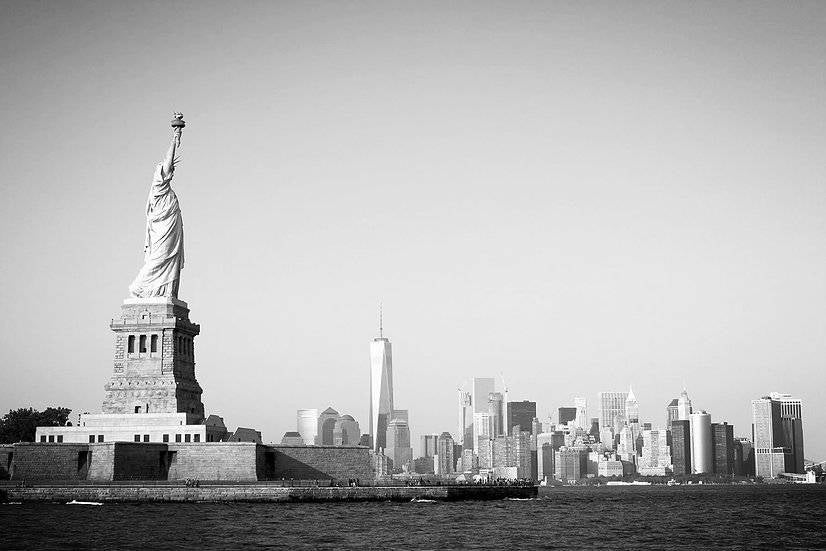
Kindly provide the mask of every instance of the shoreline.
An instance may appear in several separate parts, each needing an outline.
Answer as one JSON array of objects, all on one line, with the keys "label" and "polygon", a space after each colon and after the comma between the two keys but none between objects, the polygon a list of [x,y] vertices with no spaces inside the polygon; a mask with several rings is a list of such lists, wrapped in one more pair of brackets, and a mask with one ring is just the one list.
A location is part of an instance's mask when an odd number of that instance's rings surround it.
[{"label": "shoreline", "polygon": [[456,486],[366,486],[346,487],[286,486],[262,484],[216,484],[202,483],[198,487],[167,484],[114,484],[82,485],[53,483],[49,484],[0,486],[0,502],[153,502],[193,503],[198,502],[352,502],[384,501],[407,502],[418,500],[450,501],[520,499],[529,499],[538,497],[538,486],[488,486],[478,485]]},{"label": "shoreline", "polygon": [[408,502],[420,500],[444,502],[455,501],[483,501],[513,499],[518,500],[551,498],[562,493],[583,492],[672,491],[679,492],[708,491],[725,487],[731,491],[767,491],[795,488],[802,490],[825,490],[826,484],[746,484],[639,485],[611,486],[600,485],[540,486],[455,485],[447,486],[356,486],[352,487],[288,486],[260,483],[202,483],[198,486],[187,486],[179,484],[147,483],[85,484],[39,482],[31,484],[0,484],[0,503],[67,503],[72,501],[107,503],[160,503],[282,502],[286,503],[361,502]]}]

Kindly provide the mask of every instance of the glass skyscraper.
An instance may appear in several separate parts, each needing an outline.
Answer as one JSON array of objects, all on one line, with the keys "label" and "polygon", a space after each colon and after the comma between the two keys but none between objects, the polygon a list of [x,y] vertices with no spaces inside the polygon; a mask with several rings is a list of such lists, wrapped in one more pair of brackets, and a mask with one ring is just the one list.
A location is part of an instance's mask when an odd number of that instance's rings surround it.
[{"label": "glass skyscraper", "polygon": [[629,395],[625,392],[598,392],[600,429],[613,429],[617,434],[625,423],[626,415],[626,401]]},{"label": "glass skyscraper", "polygon": [[388,426],[393,410],[393,387],[391,342],[385,337],[380,329],[380,336],[374,339],[370,344],[371,367],[370,402],[370,415],[369,432],[373,440],[374,450],[386,448],[386,435]]}]

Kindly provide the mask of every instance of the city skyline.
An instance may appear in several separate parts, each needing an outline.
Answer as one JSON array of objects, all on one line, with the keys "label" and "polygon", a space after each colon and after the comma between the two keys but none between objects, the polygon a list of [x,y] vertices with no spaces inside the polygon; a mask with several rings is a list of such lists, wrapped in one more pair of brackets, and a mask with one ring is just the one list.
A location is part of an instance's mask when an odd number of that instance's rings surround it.
[{"label": "city skyline", "polygon": [[826,308],[826,1],[773,2],[620,0],[457,0],[449,2],[227,2],[219,0],[43,1],[3,1],[0,22],[0,307],[0,512],[3,548],[172,547],[179,541],[204,548],[467,549],[602,548],[821,548],[825,536],[818,514],[826,500]]},{"label": "city skyline", "polygon": [[[602,424],[607,418],[611,423],[611,429],[620,440],[620,448],[627,447],[627,451],[640,452],[635,442],[623,443],[621,427],[633,429],[633,440],[645,433],[650,446],[652,431],[663,444],[654,443],[654,457],[668,449],[669,458],[672,448],[665,445],[665,435],[672,423],[679,420],[685,422],[680,431],[686,431],[685,450],[678,453],[684,469],[696,474],[726,472],[727,468],[718,469],[717,444],[718,431],[723,430],[729,441],[744,440],[756,449],[755,442],[761,438],[772,440],[771,431],[768,437],[761,435],[754,404],[768,400],[775,403],[778,431],[784,431],[784,435],[776,438],[792,438],[791,452],[796,459],[786,464],[798,472],[802,472],[804,459],[818,460],[803,456],[802,400],[789,393],[773,391],[751,401],[753,423],[735,433],[735,426],[727,420],[712,416],[711,412],[695,407],[685,387],[680,392],[679,397],[668,401],[663,408],[663,421],[642,418],[639,413],[639,402],[630,384],[628,391],[598,391],[596,411],[587,410],[587,398],[575,394],[567,405],[559,406],[555,422],[553,412],[541,417],[535,401],[526,400],[502,402],[503,392],[507,392],[504,375],[500,373],[501,385],[497,385],[493,377],[473,377],[462,382],[459,387],[460,400],[457,405],[461,419],[470,420],[470,443],[464,448],[471,450],[474,456],[479,455],[479,442],[481,437],[494,441],[500,434],[494,419],[497,414],[508,418],[508,425],[530,425],[523,417],[538,421],[543,430],[569,424],[585,430],[581,419],[586,418],[599,422],[600,433],[606,428]],[[407,446],[411,445],[414,432],[410,430],[408,410],[391,410],[392,414],[403,413]],[[383,364],[375,361],[375,343],[381,341],[388,347],[390,341],[383,336],[383,324],[380,319],[380,336],[371,342],[372,366]],[[436,438],[440,432],[415,431],[416,437],[424,443],[427,438]],[[783,419],[796,419],[796,425],[780,428],[781,410]],[[653,463],[663,464],[664,459],[649,459],[648,469],[657,468]],[[426,454],[418,457],[414,447],[408,460],[430,457]],[[461,422],[455,433],[467,434]],[[732,443],[728,443],[723,453],[732,453]],[[498,401],[496,409],[491,409],[495,396]],[[481,404],[477,397],[488,397]],[[373,377],[375,370],[371,370],[371,390]],[[482,454],[492,453],[486,447]],[[727,458],[728,463],[733,465],[733,458]],[[451,431],[441,431],[452,435]]]},{"label": "city skyline", "polygon": [[[393,340],[395,401],[409,409],[412,436],[456,430],[456,386],[467,377],[506,375],[510,401],[536,400],[541,418],[580,395],[595,405],[597,392],[635,390],[642,418],[662,423],[666,404],[686,385],[696,407],[733,424],[737,435],[749,435],[751,400],[776,390],[802,399],[807,420],[826,418],[826,407],[815,389],[826,386],[826,232],[824,172],[826,101],[822,4],[665,4],[542,4],[450,6],[274,5],[240,13],[230,6],[206,2],[193,11],[182,6],[17,2],[0,21],[1,62],[9,84],[0,90],[4,186],[0,207],[4,324],[0,339],[0,408],[68,406],[76,413],[99,411],[103,382],[111,375],[111,335],[107,328],[143,256],[146,190],[165,143],[158,136],[173,110],[187,113],[185,149],[175,187],[186,223],[187,248],[179,295],[205,330],[197,339],[197,371],[206,410],[220,412],[231,426],[256,427],[273,442],[294,426],[297,409],[333,406],[369,426],[366,341],[374,336],[376,304],[384,303],[386,332]],[[826,458],[826,426],[808,423],[805,455]],[[174,52],[174,78],[165,86],[146,86]],[[158,21],[187,21],[171,30]]]}]

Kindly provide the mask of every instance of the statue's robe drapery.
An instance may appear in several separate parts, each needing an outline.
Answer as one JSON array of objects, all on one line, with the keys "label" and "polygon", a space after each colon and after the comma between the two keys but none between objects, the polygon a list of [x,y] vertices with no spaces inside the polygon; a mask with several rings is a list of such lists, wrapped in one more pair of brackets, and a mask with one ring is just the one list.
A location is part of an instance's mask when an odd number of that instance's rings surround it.
[{"label": "statue's robe drapery", "polygon": [[133,296],[140,297],[170,296],[177,298],[180,274],[184,264],[184,250],[183,223],[177,197],[171,186],[173,172],[164,174],[162,163],[156,167],[147,203],[146,212],[147,221],[144,265],[129,288]]}]

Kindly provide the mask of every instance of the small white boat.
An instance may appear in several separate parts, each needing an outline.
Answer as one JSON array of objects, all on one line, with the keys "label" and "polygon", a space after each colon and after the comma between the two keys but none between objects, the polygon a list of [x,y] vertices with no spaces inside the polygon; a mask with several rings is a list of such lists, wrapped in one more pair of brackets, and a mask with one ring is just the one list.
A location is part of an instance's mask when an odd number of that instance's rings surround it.
[{"label": "small white boat", "polygon": [[412,503],[436,503],[436,500],[423,498],[413,498],[409,501]]},{"label": "small white boat", "polygon": [[70,505],[88,505],[99,506],[104,504],[100,502],[81,501],[73,500],[65,504]]}]

